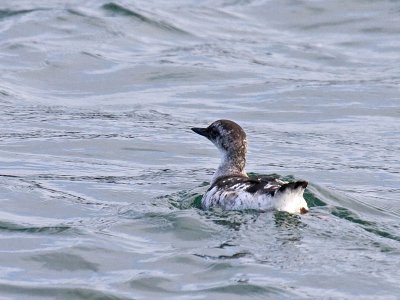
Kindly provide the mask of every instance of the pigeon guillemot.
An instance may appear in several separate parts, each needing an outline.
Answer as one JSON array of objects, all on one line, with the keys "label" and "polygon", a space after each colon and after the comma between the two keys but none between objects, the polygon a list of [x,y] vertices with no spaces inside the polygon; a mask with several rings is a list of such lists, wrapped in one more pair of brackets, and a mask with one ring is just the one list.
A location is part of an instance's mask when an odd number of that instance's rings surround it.
[{"label": "pigeon guillemot", "polygon": [[291,213],[304,213],[308,212],[308,207],[306,202],[303,197],[303,193],[308,184],[307,181],[285,182],[275,178],[249,178],[244,170],[246,161],[247,144],[246,135],[243,129],[239,125],[232,121],[228,120],[219,120],[214,122],[206,128],[191,128],[194,132],[206,137],[218,148],[222,155],[222,160],[212,179],[210,187],[203,196],[201,201],[203,209],[209,209],[215,207],[219,207],[225,210],[241,210],[245,209],[268,210],[274,209]]}]

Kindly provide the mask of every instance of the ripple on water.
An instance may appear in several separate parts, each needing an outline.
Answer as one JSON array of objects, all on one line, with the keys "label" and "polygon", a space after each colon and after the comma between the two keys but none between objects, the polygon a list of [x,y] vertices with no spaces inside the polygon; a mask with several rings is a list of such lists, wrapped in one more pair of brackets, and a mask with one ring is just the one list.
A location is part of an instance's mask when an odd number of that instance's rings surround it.
[{"label": "ripple on water", "polygon": [[102,8],[111,16],[116,16],[129,17],[136,20],[140,21],[163,30],[166,30],[170,32],[176,32],[182,34],[189,34],[188,32],[172,25],[167,22],[162,20],[158,21],[152,19],[146,16],[131,9],[113,2],[102,4]]},{"label": "ripple on water", "polygon": [[[337,6],[337,1],[201,1],[85,1],[23,1],[3,1],[0,10],[0,195],[0,290],[3,297],[31,299],[60,298],[65,299],[234,298],[358,298],[395,299],[399,293],[399,148],[398,95],[399,27],[396,19],[400,10],[398,1],[346,1]],[[311,209],[308,214],[298,216],[280,212],[247,212],[201,211],[200,201],[219,159],[212,145],[193,137],[189,128],[221,118],[233,119],[245,127],[250,143],[248,169],[260,173],[293,174],[285,179],[303,178],[310,183],[304,195]]]}]

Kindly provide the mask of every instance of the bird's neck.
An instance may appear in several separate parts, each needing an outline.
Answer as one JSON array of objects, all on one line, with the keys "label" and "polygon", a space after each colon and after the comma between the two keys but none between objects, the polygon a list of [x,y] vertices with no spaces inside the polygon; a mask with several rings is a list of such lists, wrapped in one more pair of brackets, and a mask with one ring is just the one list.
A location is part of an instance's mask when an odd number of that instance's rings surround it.
[{"label": "bird's neck", "polygon": [[219,166],[213,176],[212,183],[215,183],[218,178],[228,176],[243,176],[247,177],[245,170],[246,159],[246,155],[245,151],[240,152],[228,152],[222,153],[221,162]]}]

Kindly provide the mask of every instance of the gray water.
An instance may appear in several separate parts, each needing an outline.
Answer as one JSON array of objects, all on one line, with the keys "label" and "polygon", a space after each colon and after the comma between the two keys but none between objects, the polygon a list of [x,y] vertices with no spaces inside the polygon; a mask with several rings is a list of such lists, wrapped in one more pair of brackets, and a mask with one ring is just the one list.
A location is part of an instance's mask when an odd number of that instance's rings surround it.
[{"label": "gray water", "polygon": [[[225,297],[232,299],[338,298],[347,299],[398,299],[400,292],[400,121],[400,1],[337,1],[180,1],[69,1],[19,0],[0,2],[0,299],[213,299]],[[198,204],[219,161],[217,150],[207,140],[189,131],[192,126],[204,126],[220,118],[233,119],[245,128],[249,140],[248,172],[259,175],[275,174],[286,179],[304,179],[311,182],[305,196],[311,209],[309,214],[298,216],[281,213],[201,211]]]}]

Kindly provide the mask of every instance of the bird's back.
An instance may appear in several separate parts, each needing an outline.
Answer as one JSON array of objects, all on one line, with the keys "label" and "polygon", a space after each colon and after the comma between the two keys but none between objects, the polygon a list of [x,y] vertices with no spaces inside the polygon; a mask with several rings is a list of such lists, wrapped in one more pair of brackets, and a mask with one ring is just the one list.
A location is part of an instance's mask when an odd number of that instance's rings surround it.
[{"label": "bird's back", "polygon": [[220,207],[226,210],[257,209],[263,209],[265,210],[273,208],[273,203],[272,198],[284,182],[273,178],[251,178],[243,176],[227,176],[223,177],[220,177],[206,192],[202,199],[202,208],[207,209],[214,207]]},{"label": "bird's back", "polygon": [[308,208],[304,200],[303,195],[304,190],[307,185],[306,181],[300,181],[288,183],[278,179],[269,177],[259,178],[251,178],[244,176],[225,176],[217,179],[207,191],[202,198],[202,205],[203,209],[209,209],[215,207],[219,207],[225,210],[241,210],[245,209],[268,210],[272,209],[285,210],[291,212],[298,212],[302,213],[303,206],[306,211]]}]

